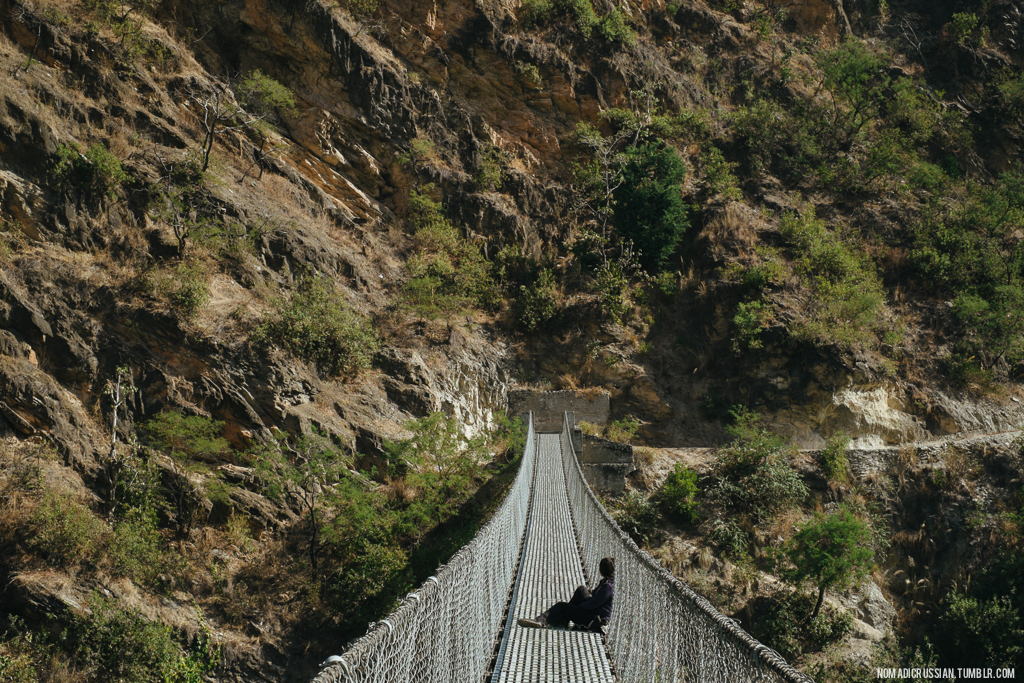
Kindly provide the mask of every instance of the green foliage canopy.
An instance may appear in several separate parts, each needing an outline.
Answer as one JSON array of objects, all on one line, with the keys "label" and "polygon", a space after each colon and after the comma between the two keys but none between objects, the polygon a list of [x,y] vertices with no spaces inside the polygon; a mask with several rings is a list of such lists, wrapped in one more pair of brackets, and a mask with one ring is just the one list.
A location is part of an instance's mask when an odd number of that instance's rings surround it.
[{"label": "green foliage canopy", "polygon": [[490,269],[479,248],[467,241],[442,213],[442,207],[425,193],[413,190],[410,196],[410,221],[416,230],[413,237],[415,252],[406,263],[411,278],[405,287],[406,295],[413,304],[425,310],[437,310],[450,313],[468,306],[476,306],[487,309],[493,308],[498,302],[498,291],[490,274]]},{"label": "green foliage canopy", "polygon": [[766,520],[782,509],[806,497],[808,491],[796,471],[787,463],[787,457],[794,451],[786,439],[770,432],[760,422],[760,416],[755,412],[739,408],[731,411],[735,423],[728,428],[733,438],[732,442],[717,453],[714,463],[714,483],[709,493],[732,509],[751,514],[759,521]]},{"label": "green foliage canopy", "polygon": [[856,245],[855,241],[827,229],[825,223],[816,218],[812,210],[799,215],[791,213],[783,216],[780,231],[793,244],[791,254],[797,261],[802,279],[816,292],[807,319],[794,327],[795,336],[811,340],[818,344],[835,344],[846,348],[871,342],[873,330],[881,327],[886,314],[885,291],[872,262]]},{"label": "green foliage canopy", "polygon": [[811,618],[817,617],[826,589],[847,587],[862,580],[872,566],[874,555],[871,545],[872,535],[869,527],[854,516],[844,505],[839,511],[829,515],[819,515],[802,527],[787,543],[785,550],[786,555],[795,567],[791,575],[797,582],[812,581],[818,586],[819,593]]},{"label": "green foliage canopy", "polygon": [[686,204],[683,200],[681,184],[685,178],[685,166],[677,151],[664,143],[650,142],[629,150],[622,171],[622,182],[615,191],[614,225],[621,238],[632,242],[637,249],[640,263],[651,273],[656,273],[666,266],[689,226]]},{"label": "green foliage canopy", "polygon": [[224,422],[215,420],[199,415],[187,416],[178,411],[163,411],[146,423],[144,427],[148,443],[157,449],[163,451],[176,458],[215,462],[223,460],[230,453],[230,444],[223,436]]},{"label": "green foliage canopy", "polygon": [[657,494],[658,503],[668,516],[680,523],[686,525],[692,524],[697,520],[699,513],[699,507],[697,497],[700,491],[697,472],[678,462],[666,478]]},{"label": "green foliage canopy", "polygon": [[991,564],[973,576],[967,591],[951,592],[944,600],[936,622],[936,639],[943,666],[970,666],[980,658],[997,666],[1024,667],[1024,553],[1019,549],[1011,549],[1004,552]]},{"label": "green foliage canopy", "polygon": [[464,500],[471,483],[479,473],[480,463],[490,458],[486,437],[480,436],[469,438],[462,432],[463,426],[459,420],[438,412],[410,422],[408,426],[412,433],[411,439],[387,443],[386,448],[389,459],[396,468],[408,467],[407,481],[418,490],[418,496],[410,512],[412,516],[439,522],[451,515]]},{"label": "green foliage canopy", "polygon": [[328,375],[354,375],[370,367],[373,356],[380,347],[379,338],[367,320],[341,300],[327,278],[307,276],[301,279],[297,288],[290,298],[275,300],[273,312],[254,329],[251,339],[257,344],[279,344],[300,358],[316,363]]}]

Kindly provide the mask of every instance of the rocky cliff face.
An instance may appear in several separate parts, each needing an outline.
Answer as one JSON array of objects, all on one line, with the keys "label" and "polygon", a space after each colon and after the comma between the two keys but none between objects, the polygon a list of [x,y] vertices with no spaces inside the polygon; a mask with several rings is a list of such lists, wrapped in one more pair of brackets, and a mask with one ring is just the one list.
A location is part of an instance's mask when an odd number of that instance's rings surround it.
[{"label": "rocky cliff face", "polygon": [[[983,397],[951,385],[933,360],[888,362],[877,349],[853,350],[794,343],[784,330],[807,306],[808,292],[785,285],[774,296],[780,314],[765,325],[763,351],[738,353],[732,316],[742,292],[720,272],[757,261],[755,246],[780,243],[776,213],[801,207],[805,191],[829,218],[894,231],[921,207],[919,195],[853,201],[792,179],[758,175],[737,188],[743,201],[726,201],[709,194],[711,171],[698,142],[681,146],[690,171],[683,188],[694,204],[694,225],[672,294],[622,323],[611,319],[581,281],[572,245],[589,224],[581,217],[573,131],[610,108],[640,108],[645,87],[668,112],[704,112],[735,167],[751,163],[727,129],[746,88],[774,89],[794,103],[813,95],[813,61],[796,47],[811,38],[827,43],[855,35],[900,42],[889,68],[951,89],[942,104],[977,120],[979,143],[960,157],[966,172],[983,179],[1007,169],[1020,150],[1020,125],[996,125],[976,83],[1021,69],[1020,2],[1004,0],[988,9],[988,48],[964,51],[941,38],[944,21],[915,3],[892,3],[902,23],[884,23],[874,3],[819,0],[799,4],[766,26],[772,3],[626,2],[617,7],[639,39],[586,38],[566,16],[531,27],[519,2],[308,3],[295,0],[165,1],[155,5],[123,3],[129,23],[115,24],[102,3],[3,0],[0,7],[0,435],[11,443],[50,442],[87,488],[101,490],[113,412],[106,389],[124,367],[137,387],[121,416],[121,432],[171,408],[224,421],[226,437],[240,450],[268,440],[279,430],[296,434],[322,429],[371,460],[380,456],[382,440],[400,436],[407,420],[439,410],[462,420],[469,435],[491,427],[515,381],[609,389],[616,418],[632,413],[646,423],[639,434],[651,445],[702,446],[721,441],[724,408],[737,402],[757,408],[798,444],[814,448],[842,430],[864,450],[969,431],[1004,432],[1024,419],[1015,386]],[[564,279],[562,303],[550,333],[522,334],[509,325],[518,289],[495,311],[429,316],[404,305],[413,188],[442,201],[461,235],[493,261],[504,248],[551,265]],[[274,345],[255,345],[250,336],[281,296],[311,273],[329,279],[347,306],[372,320],[384,343],[368,372],[340,379]],[[257,69],[293,92],[296,107],[279,113],[276,128],[217,131],[208,180],[176,209],[166,199],[183,186],[177,177],[201,156],[205,104]],[[904,301],[896,306],[910,323],[902,353],[926,358],[948,349],[955,322],[941,301]],[[237,638],[237,662],[223,680],[254,680],[262,656],[302,678],[309,665],[277,634],[257,630],[256,645]],[[62,595],[56,586],[22,576],[14,593],[31,603]],[[270,527],[289,515],[252,496],[234,502]],[[186,284],[198,281],[209,297],[185,314]],[[116,157],[124,177],[113,174],[93,145]],[[883,273],[898,289],[901,270],[895,266]],[[794,76],[774,83],[783,62]],[[485,180],[497,163],[500,183]],[[603,17],[613,4],[595,2]]]}]

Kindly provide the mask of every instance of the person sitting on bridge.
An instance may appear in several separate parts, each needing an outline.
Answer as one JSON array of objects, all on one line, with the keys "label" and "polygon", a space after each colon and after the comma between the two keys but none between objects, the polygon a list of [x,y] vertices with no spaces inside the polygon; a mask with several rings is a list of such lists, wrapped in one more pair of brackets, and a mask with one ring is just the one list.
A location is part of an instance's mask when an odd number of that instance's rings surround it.
[{"label": "person sitting on bridge", "polygon": [[595,631],[600,633],[601,627],[608,624],[612,611],[614,591],[614,578],[615,566],[613,557],[606,557],[601,560],[599,567],[602,578],[592,593],[586,586],[579,586],[569,602],[559,602],[533,619],[522,618],[517,621],[520,626],[531,628],[558,627],[566,629],[571,621],[576,630]]}]

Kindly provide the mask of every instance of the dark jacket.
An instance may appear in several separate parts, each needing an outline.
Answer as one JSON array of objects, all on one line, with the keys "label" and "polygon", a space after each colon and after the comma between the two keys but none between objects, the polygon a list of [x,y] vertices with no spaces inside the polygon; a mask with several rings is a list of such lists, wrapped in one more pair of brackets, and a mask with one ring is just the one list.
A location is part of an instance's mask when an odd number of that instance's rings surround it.
[{"label": "dark jacket", "polygon": [[604,623],[609,622],[612,611],[614,592],[614,578],[602,578],[592,594],[591,598],[580,604],[580,608],[588,610],[601,617]]}]

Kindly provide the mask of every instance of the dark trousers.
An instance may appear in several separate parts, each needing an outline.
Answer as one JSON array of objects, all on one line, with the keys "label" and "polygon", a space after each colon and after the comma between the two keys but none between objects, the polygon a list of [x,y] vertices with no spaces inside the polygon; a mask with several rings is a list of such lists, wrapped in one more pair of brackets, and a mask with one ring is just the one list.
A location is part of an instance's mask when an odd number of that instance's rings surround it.
[{"label": "dark trousers", "polygon": [[559,602],[552,606],[544,615],[549,626],[567,628],[570,621],[577,626],[588,627],[596,617],[594,612],[580,608],[579,605],[592,597],[591,591],[586,586],[579,586],[569,602]]}]

